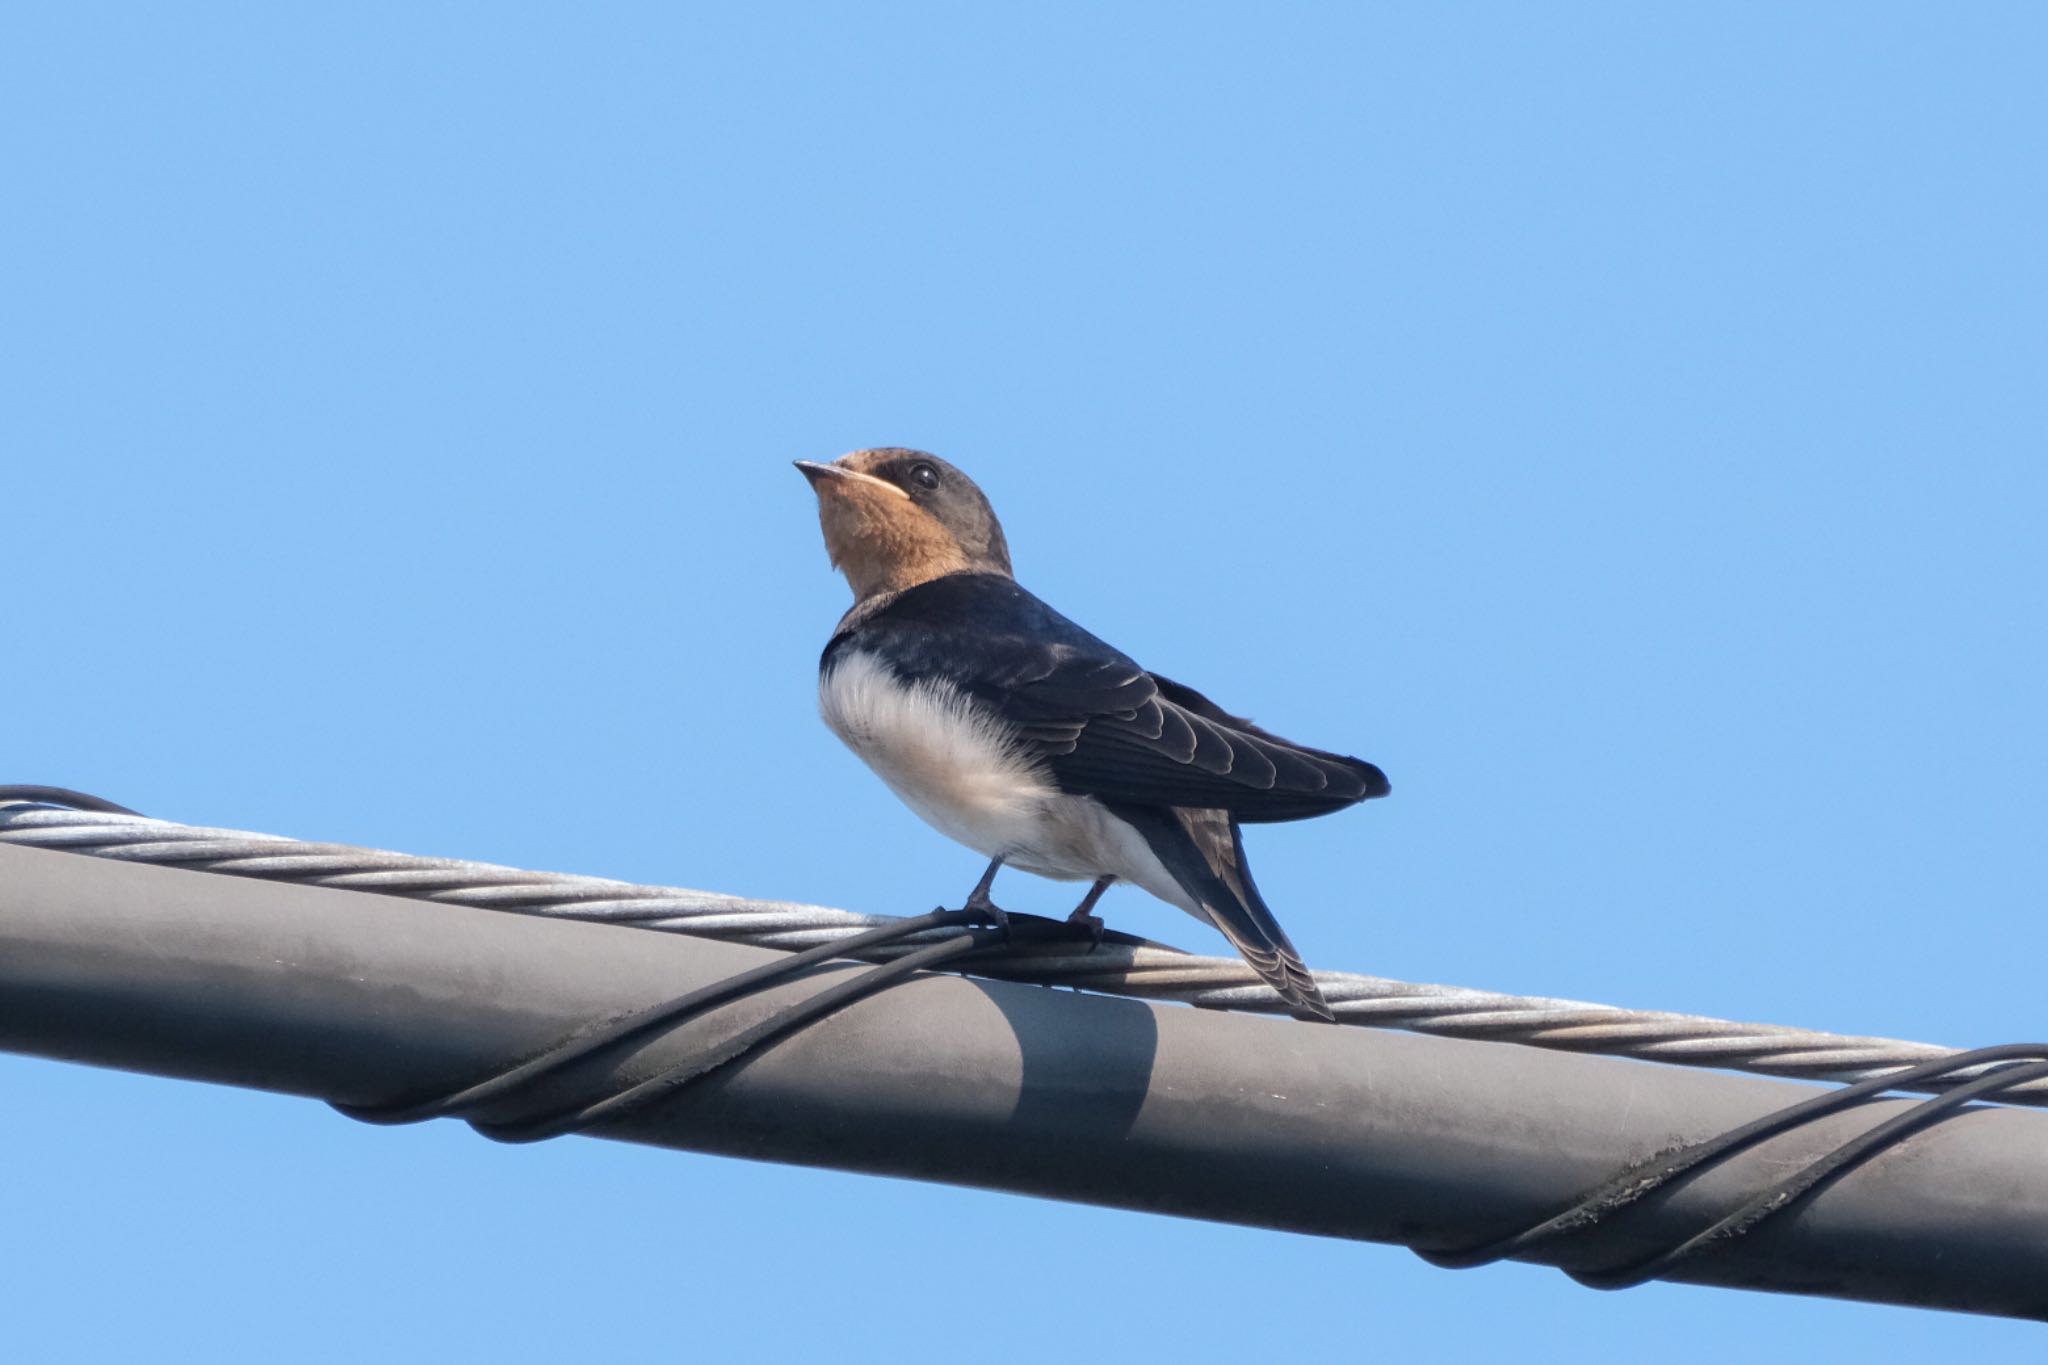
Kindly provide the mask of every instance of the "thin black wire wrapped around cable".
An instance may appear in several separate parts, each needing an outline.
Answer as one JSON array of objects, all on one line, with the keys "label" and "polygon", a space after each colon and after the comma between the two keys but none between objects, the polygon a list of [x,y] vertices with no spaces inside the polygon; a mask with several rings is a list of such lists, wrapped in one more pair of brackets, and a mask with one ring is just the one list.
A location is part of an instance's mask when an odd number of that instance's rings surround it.
[{"label": "thin black wire wrapped around cable", "polygon": [[[970,928],[852,977],[768,1017],[675,1066],[621,1090],[608,1091],[513,1120],[485,1121],[471,1116],[484,1107],[515,1099],[604,1051],[677,1026],[709,1010],[789,980],[844,954],[857,940],[822,946],[714,983],[634,1015],[579,1030],[542,1053],[451,1093],[384,1105],[333,1105],[343,1115],[374,1124],[405,1124],[447,1116],[466,1117],[481,1134],[503,1142],[533,1142],[589,1128],[664,1099],[690,1083],[755,1054],[806,1025],[921,970],[931,969],[1003,939],[1003,930]],[[857,936],[858,947],[872,947],[930,929],[973,925],[976,917],[964,911],[937,911]]]},{"label": "thin black wire wrapped around cable", "polygon": [[1568,1271],[1574,1279],[1593,1288],[1621,1289],[1668,1276],[1684,1262],[1751,1232],[1767,1219],[1794,1207],[1833,1180],[1955,1110],[2048,1075],[2048,1044],[2010,1044],[1971,1050],[1817,1096],[1619,1174],[1575,1200],[1562,1211],[1526,1228],[1462,1249],[1413,1248],[1420,1257],[1442,1268],[1469,1268],[1512,1258],[1526,1258],[1591,1232],[1639,1201],[1692,1173],[1799,1126],[1853,1108],[1898,1089],[1991,1066],[1996,1067],[1883,1121],[1758,1193],[1708,1227],[1675,1246],[1626,1264],[1590,1271]]}]

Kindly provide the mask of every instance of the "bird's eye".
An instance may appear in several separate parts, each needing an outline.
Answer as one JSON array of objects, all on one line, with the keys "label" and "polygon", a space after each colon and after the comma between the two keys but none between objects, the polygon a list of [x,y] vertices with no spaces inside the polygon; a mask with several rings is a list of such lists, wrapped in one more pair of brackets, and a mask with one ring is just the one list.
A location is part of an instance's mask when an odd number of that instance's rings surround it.
[{"label": "bird's eye", "polygon": [[920,462],[912,466],[908,472],[909,480],[922,489],[933,490],[939,486],[940,478],[937,470],[932,464]]}]

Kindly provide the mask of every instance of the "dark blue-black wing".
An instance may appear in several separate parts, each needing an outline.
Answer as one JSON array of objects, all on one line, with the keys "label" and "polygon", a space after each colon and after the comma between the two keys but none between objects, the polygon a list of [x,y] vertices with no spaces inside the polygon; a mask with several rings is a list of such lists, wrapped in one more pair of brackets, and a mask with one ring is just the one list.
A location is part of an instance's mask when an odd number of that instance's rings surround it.
[{"label": "dark blue-black wing", "polygon": [[1296,744],[1222,710],[1193,689],[1145,671],[1083,656],[1058,659],[1044,679],[1010,686],[995,700],[1001,713],[1042,751],[1062,788],[1117,802],[1223,809],[1245,822],[1287,821],[1321,815],[1390,791],[1379,768],[1361,760]]},{"label": "dark blue-black wing", "polygon": [[881,648],[906,676],[944,678],[1000,713],[1039,754],[1063,790],[1124,804],[1221,809],[1246,822],[1286,821],[1321,815],[1390,790],[1379,768],[1361,760],[1292,743],[1218,707],[1193,689],[1157,676],[1055,612],[1009,579],[991,575],[954,575],[912,589],[843,642]]}]

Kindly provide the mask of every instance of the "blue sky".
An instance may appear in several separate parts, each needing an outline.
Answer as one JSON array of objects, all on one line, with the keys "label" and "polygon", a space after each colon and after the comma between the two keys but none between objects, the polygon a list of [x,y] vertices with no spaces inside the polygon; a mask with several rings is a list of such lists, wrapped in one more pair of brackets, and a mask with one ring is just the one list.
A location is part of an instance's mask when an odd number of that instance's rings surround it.
[{"label": "blue sky", "polygon": [[[2036,6],[348,6],[15,6],[0,23],[0,522],[13,719],[0,733],[0,780],[63,783],[194,822],[905,913],[964,893],[978,862],[901,811],[814,718],[813,662],[844,601],[791,461],[885,442],[933,448],[973,473],[1002,512],[1023,581],[1097,633],[1288,734],[1379,761],[1396,793],[1362,811],[1252,835],[1266,893],[1316,966],[1970,1045],[2037,1037],[2044,853],[2044,305],[2042,13]],[[504,1150],[455,1125],[373,1131],[306,1102],[0,1058],[0,1302],[22,1359],[552,1360],[577,1356],[1241,1360],[1300,1349],[1555,1361],[1719,1361],[1796,1339],[1803,1359],[2038,1359],[2037,1327],[1665,1285],[1602,1296],[1534,1267],[1442,1273],[1401,1251],[576,1140]],[[1120,889],[1104,905],[1113,925],[1218,950],[1185,916]],[[1069,889],[1018,880],[1013,908],[1064,910]]]}]

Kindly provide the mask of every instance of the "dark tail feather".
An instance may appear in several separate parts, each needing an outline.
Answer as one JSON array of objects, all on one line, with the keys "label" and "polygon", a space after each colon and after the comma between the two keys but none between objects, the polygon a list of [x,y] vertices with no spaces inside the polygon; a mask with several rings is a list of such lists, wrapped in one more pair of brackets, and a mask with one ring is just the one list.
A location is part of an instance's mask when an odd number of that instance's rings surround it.
[{"label": "dark tail feather", "polygon": [[1174,808],[1165,809],[1116,806],[1111,809],[1138,829],[1161,862],[1264,981],[1293,1006],[1320,1019],[1334,1022],[1334,1015],[1304,963],[1257,890],[1250,873],[1237,824],[1225,810]]}]

